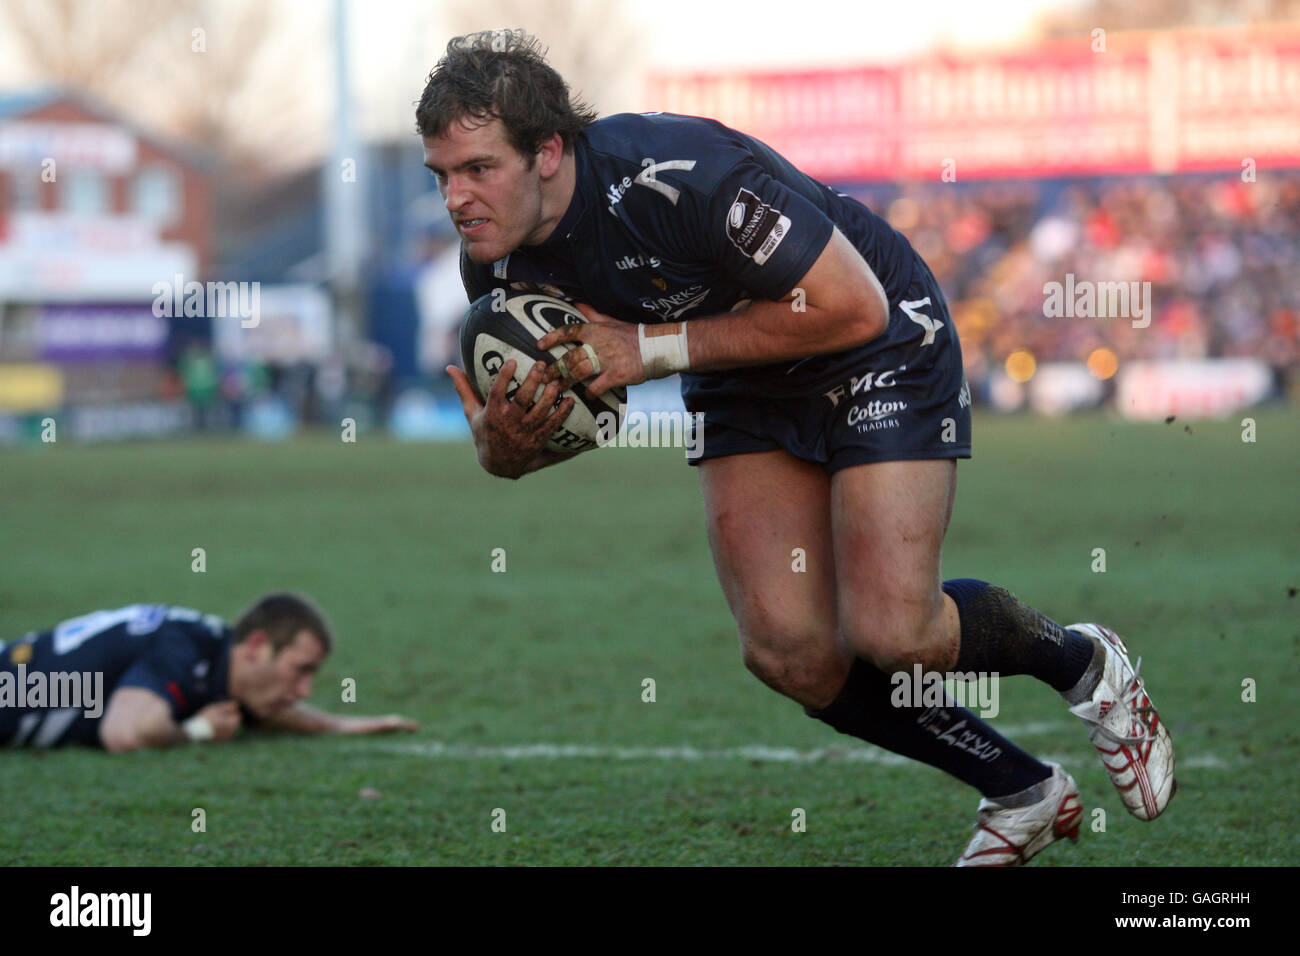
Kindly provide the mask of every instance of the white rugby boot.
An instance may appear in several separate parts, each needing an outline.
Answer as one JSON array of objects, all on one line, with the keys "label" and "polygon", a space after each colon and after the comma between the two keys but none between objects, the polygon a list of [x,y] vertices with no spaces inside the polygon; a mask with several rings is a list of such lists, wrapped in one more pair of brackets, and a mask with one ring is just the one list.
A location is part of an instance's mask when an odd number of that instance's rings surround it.
[{"label": "white rugby boot", "polygon": [[1070,707],[1070,711],[1090,725],[1090,738],[1127,809],[1140,820],[1152,820],[1165,810],[1176,789],[1174,753],[1171,738],[1145,690],[1143,680],[1139,675],[1141,657],[1136,668],[1130,663],[1124,643],[1114,631],[1096,624],[1082,623],[1068,628],[1100,641],[1106,653],[1101,677],[1091,699]]},{"label": "white rugby boot", "polygon": [[[1059,765],[1048,762],[1052,775],[1024,793],[998,799],[982,798],[979,808],[975,834],[955,865],[959,867],[974,866],[1016,866],[1025,864],[1036,854],[1055,841],[1067,837],[1074,842],[1078,840],[1082,811],[1077,785],[1070,775]],[[1041,787],[1042,798],[1023,806],[1008,806],[1034,797]]]}]

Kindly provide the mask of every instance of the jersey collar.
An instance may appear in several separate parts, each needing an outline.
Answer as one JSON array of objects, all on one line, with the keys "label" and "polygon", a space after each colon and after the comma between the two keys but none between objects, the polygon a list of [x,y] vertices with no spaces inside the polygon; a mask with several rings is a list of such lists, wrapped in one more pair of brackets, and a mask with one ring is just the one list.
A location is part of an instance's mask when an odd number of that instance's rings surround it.
[{"label": "jersey collar", "polygon": [[541,245],[544,248],[551,248],[572,239],[589,206],[588,198],[585,194],[584,185],[591,178],[585,175],[586,148],[581,135],[574,142],[575,182],[573,195],[569,206],[551,234]]}]

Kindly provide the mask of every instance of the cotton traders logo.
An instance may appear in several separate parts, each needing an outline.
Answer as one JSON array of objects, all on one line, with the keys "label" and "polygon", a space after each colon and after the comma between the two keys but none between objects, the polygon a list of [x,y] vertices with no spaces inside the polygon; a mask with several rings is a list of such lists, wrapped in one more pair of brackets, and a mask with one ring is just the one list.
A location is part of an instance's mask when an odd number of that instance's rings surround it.
[{"label": "cotton traders logo", "polygon": [[712,289],[693,284],[685,290],[657,298],[641,298],[640,303],[641,307],[654,312],[666,319],[676,319],[705,300]]},{"label": "cotton traders logo", "polygon": [[761,200],[758,195],[747,189],[741,187],[728,212],[726,230],[729,240],[743,253],[761,266],[767,261],[781,243],[791,227],[791,220]]},{"label": "cotton traders logo", "polygon": [[872,426],[871,423],[881,422],[908,408],[907,402],[895,401],[891,402],[875,400],[860,406],[856,406],[850,409],[847,416],[847,425],[854,426],[864,422],[869,423],[867,427],[859,427],[860,431],[874,430],[885,427],[897,427],[897,423],[890,425],[881,424]]}]

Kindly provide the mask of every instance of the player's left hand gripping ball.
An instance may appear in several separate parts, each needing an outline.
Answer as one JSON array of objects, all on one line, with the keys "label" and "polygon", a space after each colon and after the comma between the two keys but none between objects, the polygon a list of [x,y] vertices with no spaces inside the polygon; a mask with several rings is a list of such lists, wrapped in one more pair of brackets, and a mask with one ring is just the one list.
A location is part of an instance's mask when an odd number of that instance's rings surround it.
[{"label": "player's left hand gripping ball", "polygon": [[549,367],[545,377],[547,382],[563,377],[575,382],[584,382],[588,394],[595,397],[613,388],[646,382],[645,368],[642,361],[636,325],[615,320],[580,302],[577,307],[587,320],[586,324],[568,325],[555,329],[538,341],[539,348],[548,350],[560,344],[579,345]]}]

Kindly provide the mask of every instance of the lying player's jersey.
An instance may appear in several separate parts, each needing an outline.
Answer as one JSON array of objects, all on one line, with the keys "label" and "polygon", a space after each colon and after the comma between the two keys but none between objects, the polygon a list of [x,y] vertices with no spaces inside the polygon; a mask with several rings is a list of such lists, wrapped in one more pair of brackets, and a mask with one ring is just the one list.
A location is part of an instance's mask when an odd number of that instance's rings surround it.
[{"label": "lying player's jersey", "polygon": [[52,629],[0,644],[0,745],[50,747],[70,742],[99,745],[98,727],[112,692],[123,687],[142,687],[167,700],[174,719],[181,722],[209,703],[229,698],[229,663],[233,634],[221,619],[185,608],[157,605],[134,605],[116,610],[96,612],[63,622]]},{"label": "lying player's jersey", "polygon": [[[462,277],[471,302],[495,286],[525,283],[551,287],[614,318],[634,322],[668,322],[726,312],[754,298],[782,300],[817,260],[837,225],[877,275],[891,304],[903,297],[919,260],[906,239],[862,204],[810,178],[764,144],[712,120],[667,114],[619,114],[596,121],[580,135],[575,145],[577,187],[571,205],[545,244],[523,247],[492,265],[478,265],[462,253]],[[713,397],[778,397],[816,393],[861,372],[861,350],[853,350],[773,365],[682,375],[687,407],[702,407]],[[888,348],[913,331],[894,325],[869,348]]]}]

